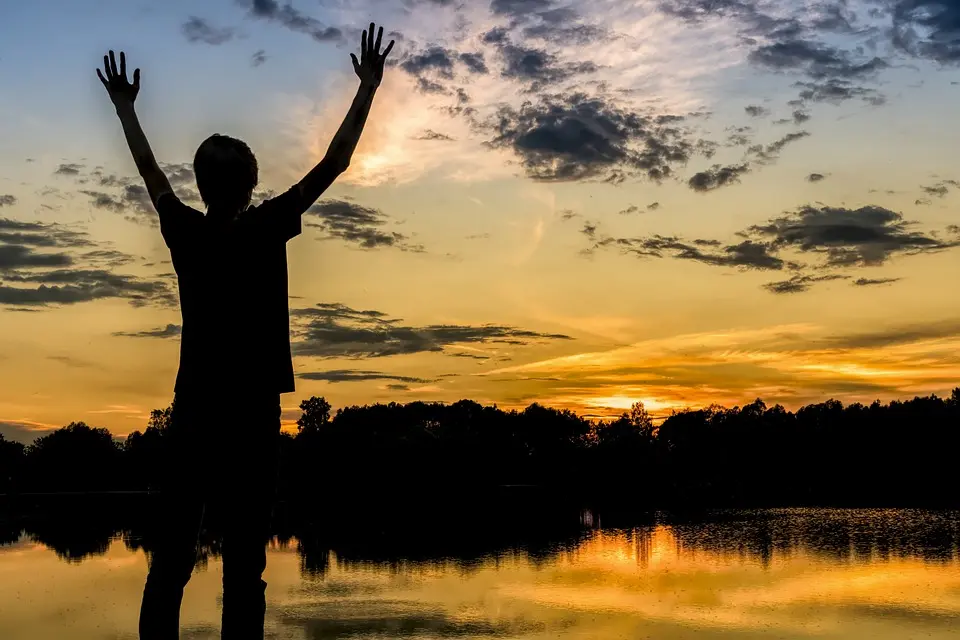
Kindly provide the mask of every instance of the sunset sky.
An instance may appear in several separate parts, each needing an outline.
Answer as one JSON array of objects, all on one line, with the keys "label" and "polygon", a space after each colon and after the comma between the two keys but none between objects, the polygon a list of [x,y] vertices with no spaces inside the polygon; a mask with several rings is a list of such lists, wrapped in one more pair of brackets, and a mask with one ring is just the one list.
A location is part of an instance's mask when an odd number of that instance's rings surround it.
[{"label": "sunset sky", "polygon": [[257,152],[262,174],[258,199],[286,189],[319,160],[357,89],[349,58],[367,22],[382,23],[397,43],[351,169],[304,218],[304,233],[288,245],[297,392],[283,396],[286,421],[295,420],[301,399],[322,394],[333,404],[468,398],[514,408],[537,401],[594,416],[615,414],[640,399],[659,416],[683,406],[745,403],[759,397],[792,408],[833,397],[850,403],[948,393],[960,380],[959,225],[960,149],[960,2],[916,0],[591,0],[328,0],[92,1],[45,0],[0,5],[0,434],[25,441],[74,419],[121,435],[144,426],[149,410],[170,404],[177,365],[180,315],[169,256],[108,98],[94,72],[106,49],[122,50],[143,75],[137,110],[156,153],[182,197],[199,207],[189,163],[198,144],[214,131],[241,137]]}]

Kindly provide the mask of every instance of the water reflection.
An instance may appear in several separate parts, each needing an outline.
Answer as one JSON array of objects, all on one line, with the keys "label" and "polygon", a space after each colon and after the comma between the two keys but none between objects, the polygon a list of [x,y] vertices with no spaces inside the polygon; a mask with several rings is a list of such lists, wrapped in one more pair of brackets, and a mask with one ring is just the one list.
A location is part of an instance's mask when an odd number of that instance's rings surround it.
[{"label": "water reflection", "polygon": [[[570,511],[557,518],[432,518],[415,526],[388,526],[374,517],[347,522],[324,518],[312,523],[281,519],[269,551],[267,637],[318,640],[357,638],[604,638],[608,637],[703,638],[850,638],[957,637],[960,620],[960,513],[916,510],[775,510],[716,512],[687,517],[662,513],[619,518],[593,512]],[[17,605],[0,609],[0,638],[60,637],[68,627],[75,638],[134,638],[145,560],[136,517],[114,512],[67,524],[64,515],[31,520],[14,539],[15,526],[5,525],[5,546],[0,547],[0,601]],[[220,562],[215,532],[206,532],[204,562],[188,588],[183,614],[186,638],[217,638]]]}]

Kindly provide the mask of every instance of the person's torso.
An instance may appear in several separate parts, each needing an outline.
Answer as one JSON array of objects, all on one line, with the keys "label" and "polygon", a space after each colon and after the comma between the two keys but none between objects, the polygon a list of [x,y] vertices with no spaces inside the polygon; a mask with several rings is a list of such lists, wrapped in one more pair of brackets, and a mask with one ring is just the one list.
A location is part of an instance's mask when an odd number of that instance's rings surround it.
[{"label": "person's torso", "polygon": [[183,325],[181,339],[181,360],[177,383],[177,391],[200,386],[206,388],[222,384],[233,388],[270,389],[279,393],[287,391],[293,385],[290,351],[286,251],[285,243],[260,232],[242,217],[225,224],[205,217],[197,235],[172,252],[173,264],[178,277]]}]

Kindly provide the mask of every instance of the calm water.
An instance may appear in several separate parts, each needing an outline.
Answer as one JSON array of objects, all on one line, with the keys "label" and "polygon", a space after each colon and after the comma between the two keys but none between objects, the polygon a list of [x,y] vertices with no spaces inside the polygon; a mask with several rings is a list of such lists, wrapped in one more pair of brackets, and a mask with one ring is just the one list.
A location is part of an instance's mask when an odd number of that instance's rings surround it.
[{"label": "calm water", "polygon": [[[901,510],[784,510],[719,513],[683,522],[658,514],[636,527],[607,528],[601,518],[588,512],[563,536],[491,543],[486,551],[482,540],[449,547],[463,551],[430,551],[436,545],[384,539],[379,550],[370,542],[291,537],[276,540],[269,551],[267,637],[299,639],[428,638],[726,638],[871,638],[875,639],[960,638],[960,513]],[[37,542],[45,536],[28,533],[0,548],[0,639],[17,640],[71,637],[78,640],[134,638],[146,559],[129,531],[97,543]],[[220,562],[213,553],[188,585],[182,617],[185,638],[218,638]]]}]

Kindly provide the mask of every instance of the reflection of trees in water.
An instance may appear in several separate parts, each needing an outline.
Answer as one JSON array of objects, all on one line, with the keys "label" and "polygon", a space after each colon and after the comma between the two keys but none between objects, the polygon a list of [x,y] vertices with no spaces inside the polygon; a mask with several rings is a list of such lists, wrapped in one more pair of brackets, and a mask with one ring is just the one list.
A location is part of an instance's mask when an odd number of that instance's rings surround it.
[{"label": "reflection of trees in water", "polygon": [[789,556],[801,553],[809,553],[837,562],[853,562],[862,563],[895,559],[917,558],[929,562],[948,562],[955,559],[960,548],[960,512],[880,509],[846,510],[805,510],[792,510],[723,512],[698,522],[672,522],[669,517],[664,520],[676,539],[680,552],[704,551],[760,560],[765,566],[776,556]]},{"label": "reflection of trees in water", "polygon": [[457,506],[428,507],[415,511],[385,505],[381,508],[365,510],[355,508],[330,514],[327,521],[296,527],[297,548],[301,558],[301,568],[307,575],[322,576],[329,570],[331,563],[346,569],[373,567],[399,572],[409,567],[453,569],[458,572],[469,572],[498,561],[520,555],[534,564],[550,562],[561,550],[576,548],[588,533],[580,525],[576,510],[555,503],[534,505],[510,500],[491,501],[475,498]]},{"label": "reflection of trees in water", "polygon": [[522,618],[489,620],[454,617],[444,610],[413,610],[402,603],[377,602],[322,602],[300,607],[297,611],[284,615],[284,623],[301,626],[309,639],[337,640],[351,638],[408,638],[412,637],[447,638],[509,637],[520,637],[529,634],[545,632],[547,625],[541,622],[533,622]]},{"label": "reflection of trees in water", "polygon": [[[465,573],[517,559],[538,566],[574,557],[592,542],[620,545],[645,568],[656,545],[668,543],[680,558],[706,553],[769,564],[778,559],[806,553],[838,563],[861,563],[910,558],[939,563],[954,561],[960,552],[960,512],[916,510],[823,510],[719,511],[687,516],[665,513],[637,516],[633,527],[624,515],[606,525],[602,514],[595,517],[605,529],[586,529],[576,511],[557,510],[550,515],[551,506],[516,505],[495,511],[487,509],[446,513],[438,507],[427,517],[398,517],[390,509],[334,514],[312,521],[292,513],[278,518],[274,546],[296,548],[304,576],[326,577],[332,566],[346,570],[369,568],[401,573],[410,569],[442,569]],[[0,529],[0,544],[11,544],[23,535],[52,549],[64,561],[74,562],[105,553],[113,539],[121,539],[131,552],[151,553],[151,545],[144,529],[143,505],[139,508],[56,509],[54,513],[18,521],[6,521]],[[203,530],[199,558],[201,567],[221,554],[217,530]]]}]

